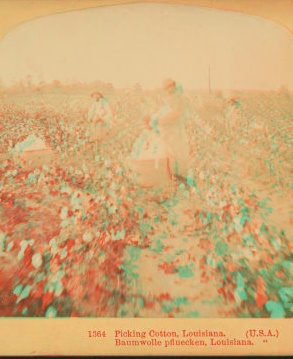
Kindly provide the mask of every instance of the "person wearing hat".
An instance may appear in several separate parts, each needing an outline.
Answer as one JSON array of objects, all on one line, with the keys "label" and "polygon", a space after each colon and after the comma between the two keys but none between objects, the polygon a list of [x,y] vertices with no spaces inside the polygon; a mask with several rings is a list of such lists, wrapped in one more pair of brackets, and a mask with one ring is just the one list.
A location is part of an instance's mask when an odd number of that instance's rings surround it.
[{"label": "person wearing hat", "polygon": [[103,96],[100,92],[95,92],[90,95],[94,101],[88,112],[88,121],[90,125],[90,140],[94,145],[94,150],[96,150],[97,143],[106,136],[111,126],[112,112],[109,103],[108,99]]},{"label": "person wearing hat", "polygon": [[158,199],[163,192],[171,186],[171,179],[168,166],[168,160],[171,154],[167,145],[161,136],[157,126],[159,117],[161,116],[160,109],[160,101],[158,97],[154,96],[153,101],[149,101],[148,108],[144,115],[145,129],[142,128],[142,132],[133,145],[129,160],[129,162],[132,172],[133,177],[141,186],[157,190],[157,194],[154,196]]},{"label": "person wearing hat", "polygon": [[165,99],[165,104],[160,111],[161,115],[158,119],[158,123],[157,127],[162,137],[166,144],[171,150],[171,154],[169,160],[170,174],[181,180],[187,177],[188,172],[191,162],[190,148],[185,127],[185,121],[187,120],[188,112],[188,108],[182,87],[173,80],[171,79],[166,79],[163,83],[163,92]]}]

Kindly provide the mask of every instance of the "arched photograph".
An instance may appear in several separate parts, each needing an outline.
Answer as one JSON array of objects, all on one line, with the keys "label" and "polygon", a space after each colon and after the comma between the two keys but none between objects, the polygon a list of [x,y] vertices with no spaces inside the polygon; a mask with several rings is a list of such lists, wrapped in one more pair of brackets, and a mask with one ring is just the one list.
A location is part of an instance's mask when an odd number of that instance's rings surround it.
[{"label": "arched photograph", "polygon": [[286,28],[270,20],[241,12],[176,4],[140,2],[80,9],[39,16],[20,22],[5,32],[0,42],[0,317],[32,318],[293,318],[293,313],[293,157],[292,119],[293,115],[293,35]]}]

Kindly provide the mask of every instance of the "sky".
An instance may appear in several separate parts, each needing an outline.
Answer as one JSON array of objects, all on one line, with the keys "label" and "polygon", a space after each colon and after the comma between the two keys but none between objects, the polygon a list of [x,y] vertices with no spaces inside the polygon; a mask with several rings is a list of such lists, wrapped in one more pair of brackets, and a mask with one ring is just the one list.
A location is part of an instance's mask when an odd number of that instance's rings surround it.
[{"label": "sky", "polygon": [[211,85],[213,89],[264,90],[278,89],[283,84],[293,90],[293,37],[279,25],[256,17],[223,11],[178,5],[144,3],[141,4],[117,5],[41,17],[20,25],[7,34],[0,43],[0,76],[4,85],[11,85],[28,75],[32,75],[34,82],[59,80],[66,83],[75,81],[90,82],[98,80],[112,83],[116,88],[129,87],[138,82],[146,89],[158,88],[164,78],[173,78],[189,89],[208,89],[209,66],[211,71]]}]

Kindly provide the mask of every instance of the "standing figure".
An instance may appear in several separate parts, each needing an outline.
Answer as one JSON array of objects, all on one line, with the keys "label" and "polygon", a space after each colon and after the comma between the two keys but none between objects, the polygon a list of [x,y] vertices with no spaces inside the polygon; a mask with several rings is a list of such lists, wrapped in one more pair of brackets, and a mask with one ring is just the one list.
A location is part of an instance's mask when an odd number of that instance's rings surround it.
[{"label": "standing figure", "polygon": [[88,113],[88,119],[90,130],[90,142],[94,144],[94,152],[97,148],[97,143],[106,136],[111,128],[112,112],[109,103],[108,99],[104,97],[101,93],[95,92],[90,95],[94,100],[94,101]]},{"label": "standing figure", "polygon": [[167,186],[171,182],[169,167],[169,159],[171,155],[171,151],[170,149],[163,139],[157,127],[158,123],[159,111],[157,112],[152,112],[144,117],[146,127],[136,141],[132,149],[130,160],[132,171],[135,175],[137,180],[142,186],[150,188],[161,189]]},{"label": "standing figure", "polygon": [[133,148],[131,156],[131,164],[132,170],[138,177],[141,184],[147,187],[160,188],[165,188],[168,192],[168,187],[172,182],[173,178],[181,179],[187,177],[188,172],[191,160],[189,145],[185,129],[185,121],[187,114],[187,107],[182,91],[173,80],[166,80],[163,85],[165,101],[157,107],[157,111],[146,117],[147,128],[137,140]]},{"label": "standing figure", "polygon": [[163,83],[163,89],[165,97],[165,105],[160,110],[160,115],[158,119],[158,125],[157,127],[165,143],[172,150],[172,155],[169,159],[169,165],[171,174],[176,176],[178,179],[186,178],[191,162],[190,148],[185,128],[185,124],[188,114],[188,106],[182,88],[178,86],[174,80],[167,79]]},{"label": "standing figure", "polygon": [[240,102],[234,98],[230,98],[226,104],[225,115],[226,129],[228,136],[232,136],[236,135],[236,132],[239,127],[240,123],[239,122],[240,118],[239,113]]}]

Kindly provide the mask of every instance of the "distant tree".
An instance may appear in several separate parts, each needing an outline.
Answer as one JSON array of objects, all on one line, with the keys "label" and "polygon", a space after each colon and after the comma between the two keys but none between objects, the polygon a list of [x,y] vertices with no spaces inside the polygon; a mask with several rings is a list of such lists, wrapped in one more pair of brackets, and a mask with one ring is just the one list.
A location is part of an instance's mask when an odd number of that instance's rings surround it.
[{"label": "distant tree", "polygon": [[13,91],[20,92],[26,92],[26,93],[34,90],[34,86],[33,79],[32,75],[26,75],[25,77],[21,78],[17,81],[14,83],[13,88],[12,86]]},{"label": "distant tree", "polygon": [[24,79],[18,79],[20,80],[16,80],[13,85],[12,88],[13,92],[23,92],[25,89],[24,83]]}]

